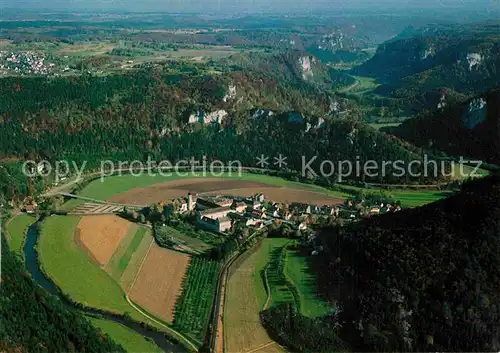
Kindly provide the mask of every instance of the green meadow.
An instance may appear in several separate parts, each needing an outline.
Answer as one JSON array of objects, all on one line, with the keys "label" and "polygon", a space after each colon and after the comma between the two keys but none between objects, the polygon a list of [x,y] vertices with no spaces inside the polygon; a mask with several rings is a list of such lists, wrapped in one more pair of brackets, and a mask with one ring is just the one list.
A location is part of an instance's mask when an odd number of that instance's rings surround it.
[{"label": "green meadow", "polygon": [[[79,194],[81,196],[98,199],[105,200],[115,195],[134,188],[144,187],[181,178],[201,178],[205,177],[201,173],[195,174],[191,173],[185,176],[153,176],[145,174],[140,176],[125,175],[105,177],[103,180],[99,179],[93,181],[82,190]],[[235,173],[229,176],[226,172],[220,178],[227,178],[258,182],[270,185],[306,190],[324,194],[333,197],[346,198],[351,195],[347,192],[335,191],[316,185],[291,181],[281,178],[267,175],[247,173],[243,173],[239,176]],[[380,189],[389,192],[406,207],[412,207],[421,206],[448,197],[452,193],[433,190],[390,190]],[[363,191],[376,191],[380,190],[376,188],[365,189],[353,186],[342,185],[344,190],[354,192]],[[82,200],[69,200],[76,204]]]},{"label": "green meadow", "polygon": [[22,257],[23,257],[23,247],[25,242],[27,229],[37,220],[34,217],[26,214],[20,214],[11,219],[7,224],[6,227],[8,238],[7,237],[9,247],[14,253]]},{"label": "green meadow", "polygon": [[125,299],[125,294],[117,283],[95,263],[91,261],[87,255],[77,244],[74,240],[74,233],[81,217],[67,216],[52,216],[43,221],[38,247],[39,257],[41,266],[48,276],[68,295],[75,301],[91,307],[102,309],[118,313],[133,311]]},{"label": "green meadow", "polygon": [[89,319],[94,327],[100,329],[102,333],[109,335],[115,342],[119,344],[128,352],[162,352],[162,350],[152,342],[136,332],[118,323],[108,320],[89,317]]},{"label": "green meadow", "polygon": [[297,289],[300,299],[300,309],[302,314],[309,317],[319,317],[328,314],[332,309],[327,302],[317,295],[316,286],[316,281],[313,275],[309,269],[308,261],[307,257],[300,254],[295,250],[287,250],[287,253],[285,269],[285,274]]}]

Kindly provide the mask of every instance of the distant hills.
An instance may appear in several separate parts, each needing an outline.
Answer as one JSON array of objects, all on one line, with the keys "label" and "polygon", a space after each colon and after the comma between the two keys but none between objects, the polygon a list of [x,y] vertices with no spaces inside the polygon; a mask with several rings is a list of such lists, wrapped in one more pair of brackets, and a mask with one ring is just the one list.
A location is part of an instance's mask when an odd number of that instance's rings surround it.
[{"label": "distant hills", "polygon": [[351,76],[344,72],[336,70],[325,65],[315,56],[303,50],[290,50],[279,53],[267,54],[268,53],[251,52],[244,54],[237,54],[223,60],[222,63],[237,69],[263,74],[269,79],[277,79],[299,85],[311,85],[330,91],[336,88],[353,84],[355,81]]},{"label": "distant hills", "polygon": [[[320,291],[340,308],[337,327],[340,338],[354,351],[498,351],[500,347],[500,291],[500,257],[500,178],[496,176],[466,184],[461,192],[450,198],[416,209],[409,209],[398,213],[379,216],[351,225],[324,230],[317,245],[321,245],[323,250],[316,262]],[[329,340],[331,333],[325,333],[325,337],[316,337],[314,345]],[[326,317],[325,322],[333,321]]]},{"label": "distant hills", "polygon": [[[500,85],[500,38],[498,34],[500,30],[500,24],[495,22],[470,25],[428,26],[416,29],[410,27],[391,40],[380,45],[375,56],[354,70],[357,75],[375,77],[385,84],[378,89],[380,93],[410,100],[434,90],[442,90],[443,97],[442,103],[447,103],[447,96],[451,95],[451,102],[455,101],[456,95],[464,95],[470,97]],[[434,102],[431,106],[425,108],[437,109],[439,105]]]}]

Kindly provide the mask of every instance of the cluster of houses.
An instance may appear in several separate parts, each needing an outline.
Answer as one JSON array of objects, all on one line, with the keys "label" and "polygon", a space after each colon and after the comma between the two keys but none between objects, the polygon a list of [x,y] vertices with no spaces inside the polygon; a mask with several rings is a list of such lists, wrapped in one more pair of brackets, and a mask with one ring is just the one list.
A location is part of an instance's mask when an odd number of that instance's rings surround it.
[{"label": "cluster of houses", "polygon": [[14,72],[20,74],[47,74],[54,68],[55,64],[46,62],[43,54],[30,51],[16,53],[4,51],[0,51],[0,70],[5,71]]},{"label": "cluster of houses", "polygon": [[346,209],[351,210],[360,216],[370,216],[388,213],[401,211],[401,205],[392,205],[388,203],[384,203],[367,205],[365,201],[361,200],[357,202],[353,200],[346,200]]},{"label": "cluster of houses", "polygon": [[199,227],[220,233],[224,233],[229,231],[237,224],[247,227],[254,227],[259,229],[277,220],[288,223],[300,230],[306,229],[308,225],[306,221],[292,222],[292,217],[303,219],[308,215],[315,215],[313,214],[339,217],[340,208],[336,207],[325,206],[321,207],[313,205],[300,203],[284,204],[267,201],[263,194],[257,194],[250,197],[223,197],[219,196],[215,197],[199,197],[190,193],[186,198],[183,198],[177,202],[170,205],[172,212],[179,213],[194,212],[196,215],[196,222]]}]

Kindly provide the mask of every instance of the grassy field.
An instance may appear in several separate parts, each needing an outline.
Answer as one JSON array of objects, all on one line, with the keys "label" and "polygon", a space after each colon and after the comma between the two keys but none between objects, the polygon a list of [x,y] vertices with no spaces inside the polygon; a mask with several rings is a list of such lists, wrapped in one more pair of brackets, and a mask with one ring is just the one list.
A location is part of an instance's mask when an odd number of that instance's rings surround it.
[{"label": "grassy field", "polygon": [[[262,244],[258,250],[255,257],[253,261],[253,265],[255,268],[253,279],[255,291],[255,295],[257,296],[259,303],[260,310],[263,309],[268,297],[264,284],[262,275],[263,271],[268,264],[271,260],[272,254],[275,250],[280,248],[284,246],[290,242],[290,240],[286,238],[267,238],[269,239],[264,239]],[[271,295],[273,291],[271,287]]]},{"label": "grassy field", "polygon": [[316,285],[314,277],[309,271],[308,268],[307,257],[300,255],[296,250],[287,250],[287,255],[285,269],[286,275],[297,288],[300,298],[300,304],[301,311],[305,316],[314,317],[324,316],[331,311],[331,307],[321,298],[317,294],[315,289]]},{"label": "grassy field", "polygon": [[137,249],[133,254],[130,259],[127,267],[124,271],[119,278],[119,282],[124,291],[128,292],[130,289],[139,270],[143,260],[145,257],[149,249],[154,243],[153,237],[145,236],[142,240]]},{"label": "grassy field", "polygon": [[117,271],[120,276],[124,272],[128,265],[133,255],[139,247],[143,239],[147,232],[147,229],[144,227],[139,227],[136,232],[130,244],[123,255],[120,259],[117,267]]},{"label": "grassy field", "polygon": [[138,224],[132,223],[130,226],[128,231],[122,239],[116,250],[104,268],[104,270],[108,273],[118,282],[123,272],[120,268],[120,263],[122,258],[127,251],[135,236],[139,228]]},{"label": "grassy field", "polygon": [[265,271],[270,290],[270,307],[282,304],[294,304],[294,296],[288,285],[284,276],[284,269],[286,261],[287,250],[286,249],[288,242],[284,246],[277,247],[272,250],[268,264]]},{"label": "grassy field", "polygon": [[379,130],[386,127],[396,127],[402,124],[400,123],[371,123],[367,125],[369,125],[377,130]]},{"label": "grassy field", "polygon": [[38,248],[40,261],[43,269],[58,286],[75,301],[82,303],[89,306],[119,313],[123,313],[131,310],[120,287],[105,271],[101,270],[97,264],[93,263],[85,253],[74,241],[74,232],[80,220],[80,217],[64,216],[51,216],[43,222]]},{"label": "grassy field", "polygon": [[[272,341],[260,323],[259,314],[263,309],[284,303],[295,303],[292,287],[297,289],[302,314],[311,317],[318,317],[327,314],[332,310],[325,301],[316,295],[314,279],[308,269],[307,258],[300,255],[297,251],[285,248],[293,242],[286,238],[268,238],[263,240],[259,248],[239,265],[228,280],[225,302],[224,319],[224,335],[226,351],[231,352],[249,351]],[[270,298],[267,293],[263,275],[266,270],[270,293]],[[279,256],[283,249],[286,255],[280,260]],[[280,350],[279,346],[272,348]],[[268,351],[264,348],[262,352]]]},{"label": "grassy field", "polygon": [[453,170],[453,179],[457,180],[466,179],[470,177],[474,178],[487,176],[490,174],[489,171],[480,168],[476,171],[475,172],[475,167],[472,167],[468,165],[463,164],[461,167],[460,164],[455,164]]},{"label": "grassy field", "polygon": [[[126,191],[133,188],[149,186],[153,184],[177,179],[182,177],[176,176],[154,176],[144,175],[136,177],[129,175],[106,177],[104,181],[96,180],[92,182],[80,192],[81,196],[105,200],[115,195]],[[336,191],[328,190],[320,186],[290,181],[277,177],[265,175],[244,173],[240,176],[232,175],[234,176],[225,175],[221,178],[228,178],[259,182],[270,185],[286,187],[311,191],[321,193],[333,197],[337,197],[346,198],[350,196],[348,193]],[[419,206],[439,200],[446,197],[450,196],[450,192],[445,192],[433,190],[388,190],[406,207],[414,207]],[[363,190],[370,191],[378,191],[374,188],[370,189],[364,189],[352,186],[342,186],[354,192]],[[191,174],[186,177],[202,177],[199,175],[195,175]]]},{"label": "grassy field", "polygon": [[[88,256],[76,243],[74,239],[74,233],[81,217],[71,216],[52,216],[43,221],[38,247],[39,259],[43,270],[56,284],[67,295],[73,300],[87,306],[122,314],[128,313],[135,320],[145,322],[160,329],[164,329],[156,323],[146,318],[132,307],[126,300],[125,293],[117,282],[94,262],[90,260]],[[132,281],[149,246],[153,240],[152,237],[145,236],[137,252],[133,255],[127,270],[129,274],[128,283]]]},{"label": "grassy field", "polygon": [[108,320],[89,317],[89,319],[94,327],[98,328],[105,334],[109,335],[115,342],[119,344],[128,352],[163,352],[160,348],[136,332],[118,323]]},{"label": "grassy field", "polygon": [[429,190],[421,190],[419,191],[389,191],[397,200],[401,201],[402,207],[415,207],[422,206],[426,204],[434,202],[447,197],[451,196],[452,192]]},{"label": "grassy field", "polygon": [[[126,191],[130,189],[148,186],[158,183],[184,178],[204,178],[201,174],[190,174],[186,176],[179,176],[175,175],[169,176],[151,176],[146,174],[139,176],[124,175],[107,177],[102,181],[99,179],[92,182],[83,189],[79,194],[81,196],[98,199],[105,200],[115,195]],[[281,178],[265,175],[244,173],[240,176],[233,172],[234,175],[225,174],[220,178],[227,178],[258,182],[275,186],[280,186],[313,191],[336,197],[347,197],[345,193],[328,190],[319,186],[290,181]]]},{"label": "grassy field", "polygon": [[23,255],[23,247],[25,240],[27,230],[29,226],[33,224],[36,220],[34,217],[26,214],[21,214],[13,218],[7,223],[6,228],[8,235],[8,244],[10,249],[16,254],[22,257]]},{"label": "grassy field", "polygon": [[[228,280],[225,300],[224,319],[224,339],[227,352],[240,352],[249,351],[272,341],[261,324],[259,314],[263,308],[267,300],[267,294],[262,275],[262,272],[271,259],[271,255],[273,251],[282,247],[290,241],[289,239],[268,238],[263,240],[259,248],[239,265]],[[262,348],[262,352],[267,352],[270,347]]]}]

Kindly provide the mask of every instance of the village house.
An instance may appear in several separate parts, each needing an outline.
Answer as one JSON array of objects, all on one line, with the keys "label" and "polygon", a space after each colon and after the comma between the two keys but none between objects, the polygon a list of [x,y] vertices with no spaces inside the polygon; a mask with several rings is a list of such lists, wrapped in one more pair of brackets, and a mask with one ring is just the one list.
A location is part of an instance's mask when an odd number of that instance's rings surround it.
[{"label": "village house", "polygon": [[245,222],[245,226],[253,226],[257,225],[257,224],[262,222],[261,220],[253,218],[247,218]]},{"label": "village house", "polygon": [[323,206],[321,209],[321,214],[328,216],[334,216],[335,214],[335,209],[332,207],[327,206]]},{"label": "village house", "polygon": [[220,207],[220,206],[211,200],[207,198],[197,198],[196,203],[196,209],[199,210],[203,210]]},{"label": "village house", "polygon": [[319,206],[313,205],[311,207],[311,213],[314,214],[321,214],[321,208]]},{"label": "village house", "polygon": [[38,206],[37,202],[31,198],[28,198],[27,202],[24,207],[24,211],[29,214],[34,214]]},{"label": "village house", "polygon": [[250,212],[251,216],[259,219],[263,219],[266,218],[266,212],[261,210],[255,210],[255,209]]},{"label": "village house", "polygon": [[246,201],[249,207],[253,209],[259,209],[261,206],[262,205],[260,201],[256,200],[249,200],[247,199]]},{"label": "village house", "polygon": [[282,218],[288,221],[289,220],[291,219],[292,215],[292,213],[286,210],[280,210],[279,213],[281,218]]},{"label": "village house", "polygon": [[232,206],[235,212],[241,214],[245,212],[248,206],[245,202],[240,202],[234,201]]},{"label": "village house", "polygon": [[259,201],[261,203],[265,201],[265,197],[264,194],[258,194],[254,195],[254,200]]},{"label": "village house", "polygon": [[300,222],[298,226],[298,230],[304,230],[308,228],[308,223],[305,221],[301,222]]},{"label": "village house", "polygon": [[221,233],[225,232],[231,229],[232,223],[231,225],[231,220],[227,217],[222,217],[214,219],[206,217],[202,217],[198,222],[199,226],[216,232]]},{"label": "village house", "polygon": [[219,208],[215,208],[203,210],[199,210],[196,212],[197,218],[197,220],[200,220],[205,217],[207,218],[214,219],[225,217],[232,211],[231,207],[217,207]]},{"label": "village house", "polygon": [[25,205],[24,210],[26,213],[30,214],[34,214],[36,209],[36,207],[34,205],[30,204],[29,205]]},{"label": "village house", "polygon": [[278,210],[275,206],[271,207],[268,213],[273,217],[275,218],[279,218],[280,216],[279,208]]},{"label": "village house", "polygon": [[184,201],[180,203],[179,209],[179,213],[183,213],[188,212],[189,208],[188,207],[188,203],[185,201]]}]

